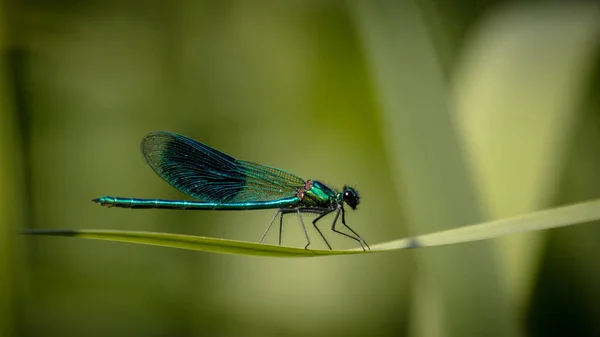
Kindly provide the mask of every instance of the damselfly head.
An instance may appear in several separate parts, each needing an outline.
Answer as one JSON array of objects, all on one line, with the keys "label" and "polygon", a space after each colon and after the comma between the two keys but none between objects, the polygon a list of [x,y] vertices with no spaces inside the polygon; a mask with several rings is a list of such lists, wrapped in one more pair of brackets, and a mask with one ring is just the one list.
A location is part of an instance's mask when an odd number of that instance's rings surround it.
[{"label": "damselfly head", "polygon": [[343,191],[342,194],[342,200],[349,206],[354,210],[356,210],[356,208],[359,203],[360,198],[356,190],[351,187],[349,187],[345,186]]}]

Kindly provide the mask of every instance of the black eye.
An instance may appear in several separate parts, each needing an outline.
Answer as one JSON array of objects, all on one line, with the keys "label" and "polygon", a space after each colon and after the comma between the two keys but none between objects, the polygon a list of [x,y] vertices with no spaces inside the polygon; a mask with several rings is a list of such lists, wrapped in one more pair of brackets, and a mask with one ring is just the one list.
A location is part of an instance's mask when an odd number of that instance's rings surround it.
[{"label": "black eye", "polygon": [[344,189],[343,195],[343,199],[345,203],[349,205],[352,209],[355,209],[359,202],[359,197],[357,193],[353,188],[348,187]]}]

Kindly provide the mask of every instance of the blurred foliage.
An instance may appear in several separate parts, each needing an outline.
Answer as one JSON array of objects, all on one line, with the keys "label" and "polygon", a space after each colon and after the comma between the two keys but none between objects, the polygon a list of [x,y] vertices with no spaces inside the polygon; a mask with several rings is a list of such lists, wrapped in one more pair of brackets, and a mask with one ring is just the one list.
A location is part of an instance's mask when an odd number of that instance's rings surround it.
[{"label": "blurred foliage", "polygon": [[[488,1],[444,3],[440,1],[293,1],[289,2],[209,1],[5,1],[2,32],[3,61],[0,75],[0,336],[305,336],[409,335],[414,336],[600,336],[600,249],[597,223],[485,242],[394,253],[314,259],[276,259],[218,255],[114,243],[16,236],[22,228],[97,228],[160,231],[258,241],[272,212],[198,212],[103,209],[89,200],[100,195],[173,198],[183,197],[146,167],[137,147],[145,134],[157,130],[174,131],[202,141],[239,158],[278,167],[304,177],[319,179],[333,186],[355,185],[361,194],[360,210],[348,214],[348,221],[371,243],[433,231],[599,197],[600,97],[599,86],[600,8],[596,2],[528,2]],[[304,240],[298,225],[291,220],[286,225],[285,244],[299,247]],[[326,233],[336,248],[353,247],[353,243]]]}]

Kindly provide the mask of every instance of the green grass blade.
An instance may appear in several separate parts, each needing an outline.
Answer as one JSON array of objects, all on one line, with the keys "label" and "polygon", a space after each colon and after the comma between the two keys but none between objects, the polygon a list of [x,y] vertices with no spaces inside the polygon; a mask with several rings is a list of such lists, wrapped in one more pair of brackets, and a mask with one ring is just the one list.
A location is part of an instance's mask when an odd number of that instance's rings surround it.
[{"label": "green grass blade", "polygon": [[479,224],[462,227],[389,242],[376,245],[375,247],[380,250],[389,250],[405,248],[414,248],[438,246],[470,242],[500,237],[505,235],[544,230],[586,223],[600,219],[600,199],[526,214],[521,216],[491,221]]},{"label": "green grass blade", "polygon": [[412,248],[419,248],[462,243],[489,239],[511,234],[543,230],[591,222],[600,219],[600,199],[531,213],[517,217],[498,220],[402,239],[374,245],[370,251],[363,251],[359,248],[348,250],[308,250],[301,248],[287,247],[233,240],[177,234],[145,232],[139,231],[103,230],[30,230],[23,234],[74,237],[101,240],[142,244],[184,249],[216,253],[258,256],[285,257],[307,257],[382,252]]},{"label": "green grass blade", "polygon": [[314,250],[281,246],[234,240],[178,234],[137,231],[107,230],[87,230],[32,230],[24,232],[24,234],[37,235],[63,236],[120,242],[124,242],[193,250],[216,253],[258,256],[285,257],[306,257],[324,255],[357,254],[355,253],[363,252],[362,249],[338,251]]}]

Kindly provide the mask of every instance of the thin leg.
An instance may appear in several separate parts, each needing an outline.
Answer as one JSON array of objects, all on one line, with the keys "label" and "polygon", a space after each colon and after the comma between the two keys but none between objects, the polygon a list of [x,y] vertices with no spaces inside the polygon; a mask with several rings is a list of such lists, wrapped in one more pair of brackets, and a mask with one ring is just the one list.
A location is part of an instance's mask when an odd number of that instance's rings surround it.
[{"label": "thin leg", "polygon": [[283,245],[282,244],[283,226],[283,217],[284,213],[282,211],[281,213],[280,219],[279,234],[279,246]]},{"label": "thin leg", "polygon": [[370,251],[370,247],[367,243],[359,234],[346,224],[345,219],[345,211],[342,207],[342,224],[355,235],[357,235],[355,236],[361,240],[359,242],[364,251],[364,249],[363,242],[365,244]]},{"label": "thin leg", "polygon": [[308,243],[307,244],[305,247],[307,250],[311,243],[309,237],[304,223],[299,209],[297,209],[297,213],[301,223],[303,229]]},{"label": "thin leg", "polygon": [[330,250],[332,250],[332,248],[331,246],[326,239],[317,225],[317,221],[319,220],[330,213],[331,213],[331,211],[327,211],[325,212],[320,214],[316,219],[312,221],[312,223],[314,227],[318,232]]},{"label": "thin leg", "polygon": [[[270,229],[275,219],[282,211],[280,208],[272,219],[270,223],[260,240],[260,243],[262,243]],[[281,246],[281,226],[280,229],[280,239],[279,243]],[[280,215],[283,216],[283,214]]]},{"label": "thin leg", "polygon": [[[359,242],[364,251],[365,249],[363,245],[363,240],[357,234],[358,238],[345,233],[337,230],[336,228],[336,224],[339,217],[340,213],[342,213],[343,223],[345,227],[349,228],[345,223],[343,208],[339,207],[333,222],[332,225],[332,231],[352,239],[358,242]],[[356,234],[352,229],[351,231]]]},{"label": "thin leg", "polygon": [[[317,222],[325,216],[334,211],[336,209],[324,208],[282,208],[277,211],[266,230],[261,238],[260,243],[262,243],[272,226],[277,216],[280,216],[279,243],[280,246],[282,244],[283,220],[283,215],[291,213],[297,213],[298,217],[299,218],[308,243],[305,247],[307,250],[311,243],[307,230],[302,217],[301,213],[312,213],[318,215],[316,219],[311,222],[329,249],[332,250],[331,246],[317,225]],[[335,224],[339,216],[340,210],[338,208],[332,229],[339,234],[352,238],[360,243],[362,239],[358,239],[340,231],[335,230]],[[356,233],[349,228],[354,233],[359,237]]]},{"label": "thin leg", "polygon": [[297,211],[294,209],[280,209],[280,214],[281,214],[280,218],[279,233],[279,240],[278,242],[280,246],[282,245],[283,229],[283,216],[286,214],[294,213]]}]

